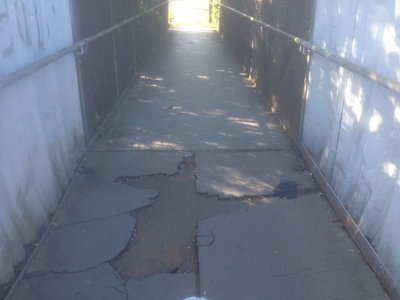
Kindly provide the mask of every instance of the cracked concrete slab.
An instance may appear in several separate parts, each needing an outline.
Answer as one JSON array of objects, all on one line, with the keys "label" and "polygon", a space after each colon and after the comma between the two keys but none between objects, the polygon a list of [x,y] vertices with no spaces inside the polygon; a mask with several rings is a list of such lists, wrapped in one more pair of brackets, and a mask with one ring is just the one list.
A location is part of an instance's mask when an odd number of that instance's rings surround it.
[{"label": "cracked concrete slab", "polygon": [[100,179],[112,182],[121,177],[136,177],[157,174],[162,174],[171,175],[176,173],[180,164],[183,162],[184,158],[193,155],[189,152],[170,152],[159,152],[88,152],[85,157],[81,172],[81,174],[90,175]]},{"label": "cracked concrete slab", "polygon": [[140,280],[129,280],[126,286],[128,293],[128,300],[137,300],[141,299],[152,300],[184,300],[188,298],[196,296],[196,280],[194,274],[159,274]]},{"label": "cracked concrete slab", "polygon": [[59,215],[56,221],[56,226],[63,226],[81,222],[110,217],[126,213],[151,205],[149,199],[157,197],[158,194],[156,190],[148,190],[131,187],[120,183],[110,182],[105,183],[97,181],[94,176],[86,175],[82,175],[77,177],[70,189],[67,199],[62,207]]},{"label": "cracked concrete slab", "polygon": [[116,300],[126,300],[126,290],[120,277],[109,264],[103,264],[90,270],[78,273],[64,274],[48,273],[42,276],[36,277],[24,278],[19,285],[19,287],[9,300],[16,300],[26,299],[35,300],[72,300],[107,300],[111,299]]},{"label": "cracked concrete slab", "polygon": [[210,196],[218,195],[221,198],[236,198],[246,196],[251,196],[268,195],[273,194],[273,189],[278,185],[281,180],[289,180],[297,182],[299,189],[315,188],[313,180],[308,172],[298,172],[291,170],[296,164],[296,156],[290,152],[286,151],[265,151],[263,152],[238,152],[234,153],[210,152],[196,152],[196,177],[197,175],[196,188],[198,193],[206,193]]},{"label": "cracked concrete slab", "polygon": [[213,231],[208,231],[204,229],[202,229],[201,233],[198,232],[196,237],[196,241],[197,247],[204,246],[211,246],[214,241],[215,238],[212,232]]},{"label": "cracked concrete slab", "polygon": [[224,216],[214,217],[200,222],[198,228],[198,236],[213,236],[215,240],[209,245],[199,245],[200,295],[208,299],[228,299],[232,300],[259,299],[279,300],[284,299],[339,299],[343,300],[386,299],[385,293],[375,276],[363,262],[357,248],[348,235],[338,224],[331,222],[334,216],[325,200],[316,194],[311,196],[301,196],[296,200],[276,199],[265,199],[262,204]]},{"label": "cracked concrete slab", "polygon": [[128,214],[124,214],[118,216],[90,221],[67,226],[59,228],[52,228],[37,256],[29,268],[28,273],[32,274],[49,271],[58,272],[80,272],[109,261],[117,256],[127,245],[133,233],[136,220]]}]

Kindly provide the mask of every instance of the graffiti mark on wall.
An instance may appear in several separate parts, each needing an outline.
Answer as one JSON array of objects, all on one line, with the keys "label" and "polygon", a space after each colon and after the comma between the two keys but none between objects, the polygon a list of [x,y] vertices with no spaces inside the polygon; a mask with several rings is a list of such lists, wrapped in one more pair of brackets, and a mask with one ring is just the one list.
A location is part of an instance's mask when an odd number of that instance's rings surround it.
[{"label": "graffiti mark on wall", "polygon": [[[10,0],[8,1],[0,0],[0,59],[10,56],[19,45],[30,48],[34,51],[44,49],[44,36],[43,32],[45,29],[48,35],[50,31],[48,25],[42,26],[46,23],[46,15],[44,11],[46,4],[44,4],[43,0]],[[55,9],[53,6],[53,12]]]},{"label": "graffiti mark on wall", "polygon": [[13,51],[14,46],[9,25],[10,24],[9,19],[7,8],[5,1],[0,1],[0,59],[1,59],[10,55]]},{"label": "graffiti mark on wall", "polygon": [[17,18],[16,22],[18,27],[19,35],[21,39],[27,46],[31,46],[35,50],[39,49],[43,49],[43,37],[42,28],[39,16],[39,6],[38,1],[30,0],[32,1],[28,1],[14,0],[15,13]]}]

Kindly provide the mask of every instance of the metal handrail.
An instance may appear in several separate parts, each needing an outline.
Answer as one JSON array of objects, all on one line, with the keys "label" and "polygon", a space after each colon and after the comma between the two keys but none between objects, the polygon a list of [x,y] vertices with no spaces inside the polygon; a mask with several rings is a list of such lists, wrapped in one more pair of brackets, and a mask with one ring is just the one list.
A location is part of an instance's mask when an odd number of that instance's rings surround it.
[{"label": "metal handrail", "polygon": [[219,2],[214,0],[214,2],[225,8],[226,8],[248,19],[253,22],[262,26],[272,31],[280,34],[285,37],[306,48],[338,64],[339,65],[375,82],[389,89],[390,90],[400,94],[400,82],[393,80],[388,77],[374,71],[351,61],[336,54],[313,44],[305,40],[290,34],[286,32],[261,21]]},{"label": "metal handrail", "polygon": [[11,73],[0,78],[0,90],[35,72],[40,69],[65,56],[80,49],[84,49],[88,44],[110,33],[117,30],[123,26],[139,18],[148,13],[171,1],[168,0],[151,8],[144,12],[134,16],[119,23],[95,35],[81,40],[73,44],[43,58]]}]

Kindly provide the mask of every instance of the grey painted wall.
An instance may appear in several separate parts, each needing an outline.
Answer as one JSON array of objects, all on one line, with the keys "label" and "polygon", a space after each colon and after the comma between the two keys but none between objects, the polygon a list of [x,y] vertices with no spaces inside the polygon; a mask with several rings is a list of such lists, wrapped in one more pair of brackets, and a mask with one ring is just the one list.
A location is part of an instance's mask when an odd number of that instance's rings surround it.
[{"label": "grey painted wall", "polygon": [[[48,223],[48,215],[56,210],[59,201],[68,185],[84,149],[83,130],[75,58],[71,54],[0,91],[0,285],[14,278],[13,266],[25,258],[24,246],[36,240],[36,230]],[[72,38],[70,9],[68,0],[8,0],[0,2],[0,77],[71,44]]]},{"label": "grey painted wall", "polygon": [[[303,141],[326,178],[363,233],[371,242],[381,260],[400,289],[400,179],[399,175],[400,161],[400,96],[317,55],[312,56],[304,125]],[[393,0],[368,0],[358,1],[336,0],[318,0],[313,40],[315,44],[387,76],[396,81],[400,81],[400,38],[396,36],[396,26],[399,21]]]}]

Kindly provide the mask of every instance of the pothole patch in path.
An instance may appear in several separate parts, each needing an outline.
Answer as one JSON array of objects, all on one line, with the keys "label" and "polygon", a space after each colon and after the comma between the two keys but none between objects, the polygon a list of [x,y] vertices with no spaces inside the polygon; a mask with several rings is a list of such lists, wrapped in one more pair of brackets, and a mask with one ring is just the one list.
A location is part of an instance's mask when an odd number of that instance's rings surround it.
[{"label": "pothole patch in path", "polygon": [[213,216],[226,214],[255,205],[260,201],[259,197],[236,200],[220,200],[215,197],[200,196],[196,194],[194,170],[195,170],[194,157],[186,158],[181,165],[177,174],[170,176],[159,175],[136,178],[120,178],[123,183],[141,189],[154,189],[158,191],[158,198],[151,200],[152,205],[131,213],[137,221],[134,235],[125,251],[111,262],[114,267],[124,279],[142,279],[160,273],[198,273],[196,237],[196,230],[198,222]]}]

